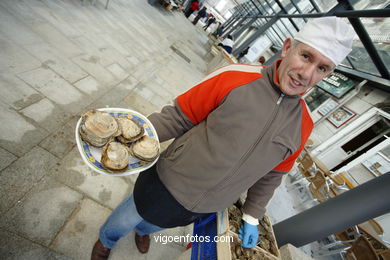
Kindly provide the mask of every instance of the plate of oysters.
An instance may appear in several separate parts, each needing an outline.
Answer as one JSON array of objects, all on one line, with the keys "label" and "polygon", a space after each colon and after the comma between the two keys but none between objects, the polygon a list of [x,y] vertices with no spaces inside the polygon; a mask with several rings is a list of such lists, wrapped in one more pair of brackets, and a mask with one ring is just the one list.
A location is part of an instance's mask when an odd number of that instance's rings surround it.
[{"label": "plate of oysters", "polygon": [[160,151],[160,146],[157,133],[150,121],[143,115],[133,110],[120,108],[99,108],[101,109],[90,110],[83,114],[77,123],[75,131],[75,135],[78,149],[85,163],[93,170],[101,174],[113,176],[125,176],[141,172],[151,167],[157,162]]}]

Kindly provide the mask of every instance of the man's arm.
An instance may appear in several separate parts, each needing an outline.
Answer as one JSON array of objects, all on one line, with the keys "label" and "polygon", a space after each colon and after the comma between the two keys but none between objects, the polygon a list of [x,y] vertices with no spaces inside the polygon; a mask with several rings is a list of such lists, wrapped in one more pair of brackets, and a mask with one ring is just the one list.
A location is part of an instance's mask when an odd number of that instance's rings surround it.
[{"label": "man's arm", "polygon": [[163,142],[176,137],[180,136],[193,127],[195,124],[190,121],[187,116],[183,113],[178,105],[176,99],[173,105],[168,105],[164,107],[160,112],[155,112],[148,116],[148,118],[151,122],[155,128],[159,138],[160,142]]},{"label": "man's arm", "polygon": [[[287,172],[279,172],[273,170],[264,176],[255,183],[248,191],[246,200],[243,207],[244,216],[243,217],[245,221],[245,218],[251,219],[244,215],[248,215],[255,219],[261,219],[265,213],[266,207],[268,203],[272,197],[276,188],[281,184],[282,178]],[[251,222],[256,225],[259,223],[255,223]]]},{"label": "man's arm", "polygon": [[280,184],[283,176],[286,173],[284,172],[271,171],[266,175],[256,182],[248,191],[246,200],[243,207],[243,223],[239,230],[239,237],[242,241],[242,246],[245,248],[253,248],[256,244],[258,240],[259,235],[258,230],[259,219],[263,216],[265,212],[265,208],[267,204],[273,195],[275,190]]},{"label": "man's arm", "polygon": [[241,65],[231,65],[218,69],[210,74],[201,82],[186,92],[177,97],[173,105],[169,105],[164,107],[161,112],[151,114],[148,118],[152,123],[156,129],[158,135],[161,142],[180,136],[194,126],[202,121],[217,107],[221,104],[230,91],[239,86],[244,85],[262,76],[257,67]]}]

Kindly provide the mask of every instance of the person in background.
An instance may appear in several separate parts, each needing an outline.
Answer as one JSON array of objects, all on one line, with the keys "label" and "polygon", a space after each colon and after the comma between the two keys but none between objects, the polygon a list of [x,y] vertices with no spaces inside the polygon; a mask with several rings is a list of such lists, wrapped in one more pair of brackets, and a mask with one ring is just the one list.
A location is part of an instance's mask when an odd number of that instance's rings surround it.
[{"label": "person in background", "polygon": [[92,260],[107,260],[111,250],[117,243],[120,238],[135,230],[135,242],[140,252],[147,253],[150,242],[149,234],[168,228],[187,225],[200,218],[225,209],[234,203],[242,193],[247,191],[247,196],[243,207],[242,226],[238,229],[243,248],[252,248],[257,244],[259,236],[259,221],[265,213],[266,206],[285,175],[292,169],[311,133],[314,124],[302,95],[332,73],[336,65],[340,64],[352,49],[352,43],[355,35],[353,27],[340,18],[332,17],[323,17],[310,20],[293,39],[287,38],[284,42],[280,59],[271,66],[267,67],[236,64],[223,67],[211,73],[201,82],[176,98],[173,103],[148,116],[155,129],[161,142],[174,139],[166,150],[162,152],[156,164],[139,175],[134,186],[134,191],[112,213],[100,229],[99,239],[92,250]]},{"label": "person in background", "polygon": [[207,8],[205,7],[203,7],[198,13],[193,22],[192,22],[195,26],[199,20],[200,19],[207,16]]},{"label": "person in background", "polygon": [[258,59],[258,61],[262,66],[264,64],[266,60],[264,56],[260,56]]},{"label": "person in background", "polygon": [[232,52],[234,43],[233,38],[231,35],[228,35],[223,41],[223,42],[218,44],[218,46],[221,46],[227,53],[231,54]]},{"label": "person in background", "polygon": [[223,27],[221,22],[217,22],[217,27],[213,33],[211,34],[217,38],[221,35],[222,35]]},{"label": "person in background", "polygon": [[208,27],[216,21],[216,19],[212,14],[211,17],[208,19],[207,24],[202,28],[206,31]]},{"label": "person in background", "polygon": [[248,52],[250,48],[250,46],[249,46],[238,55],[237,59],[239,62],[241,58],[245,56]]},{"label": "person in background", "polygon": [[193,2],[192,0],[190,7],[187,11],[186,13],[185,11],[185,16],[188,18],[193,12],[198,10],[199,8],[199,2],[198,0],[194,0]]}]

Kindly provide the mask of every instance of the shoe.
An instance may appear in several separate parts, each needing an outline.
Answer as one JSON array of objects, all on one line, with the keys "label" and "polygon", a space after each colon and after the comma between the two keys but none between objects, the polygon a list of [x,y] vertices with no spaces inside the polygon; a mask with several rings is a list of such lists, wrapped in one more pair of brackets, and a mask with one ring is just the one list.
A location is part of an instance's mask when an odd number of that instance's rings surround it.
[{"label": "shoe", "polygon": [[104,245],[98,240],[95,244],[93,248],[91,256],[91,260],[107,260],[110,254],[111,249],[109,248],[104,247]]},{"label": "shoe", "polygon": [[140,253],[144,254],[148,252],[150,244],[150,237],[149,235],[145,235],[141,236],[136,233],[135,234],[135,243]]}]

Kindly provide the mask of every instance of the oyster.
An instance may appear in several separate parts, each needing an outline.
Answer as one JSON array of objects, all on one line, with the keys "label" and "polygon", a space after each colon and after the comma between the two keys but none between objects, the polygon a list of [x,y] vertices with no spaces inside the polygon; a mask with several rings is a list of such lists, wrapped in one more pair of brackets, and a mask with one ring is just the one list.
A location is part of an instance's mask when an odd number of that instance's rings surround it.
[{"label": "oyster", "polygon": [[132,146],[130,147],[132,155],[140,160],[150,162],[156,159],[159,155],[159,144],[157,140],[148,136],[144,136],[132,144]]},{"label": "oyster", "polygon": [[122,172],[126,170],[129,164],[129,155],[128,148],[124,145],[118,142],[114,141],[111,141],[108,143],[103,147],[101,161],[103,167],[114,172]]},{"label": "oyster", "polygon": [[117,140],[121,142],[122,143],[126,143],[135,141],[142,137],[144,134],[144,128],[137,122],[128,118],[120,117],[121,118],[117,118],[117,119],[121,133],[118,137],[117,135]]},{"label": "oyster", "polygon": [[91,110],[83,114],[81,124],[79,130],[81,137],[89,144],[96,147],[101,147],[105,145],[109,141],[111,137],[118,133],[119,126],[116,119],[108,113],[95,110]]}]

